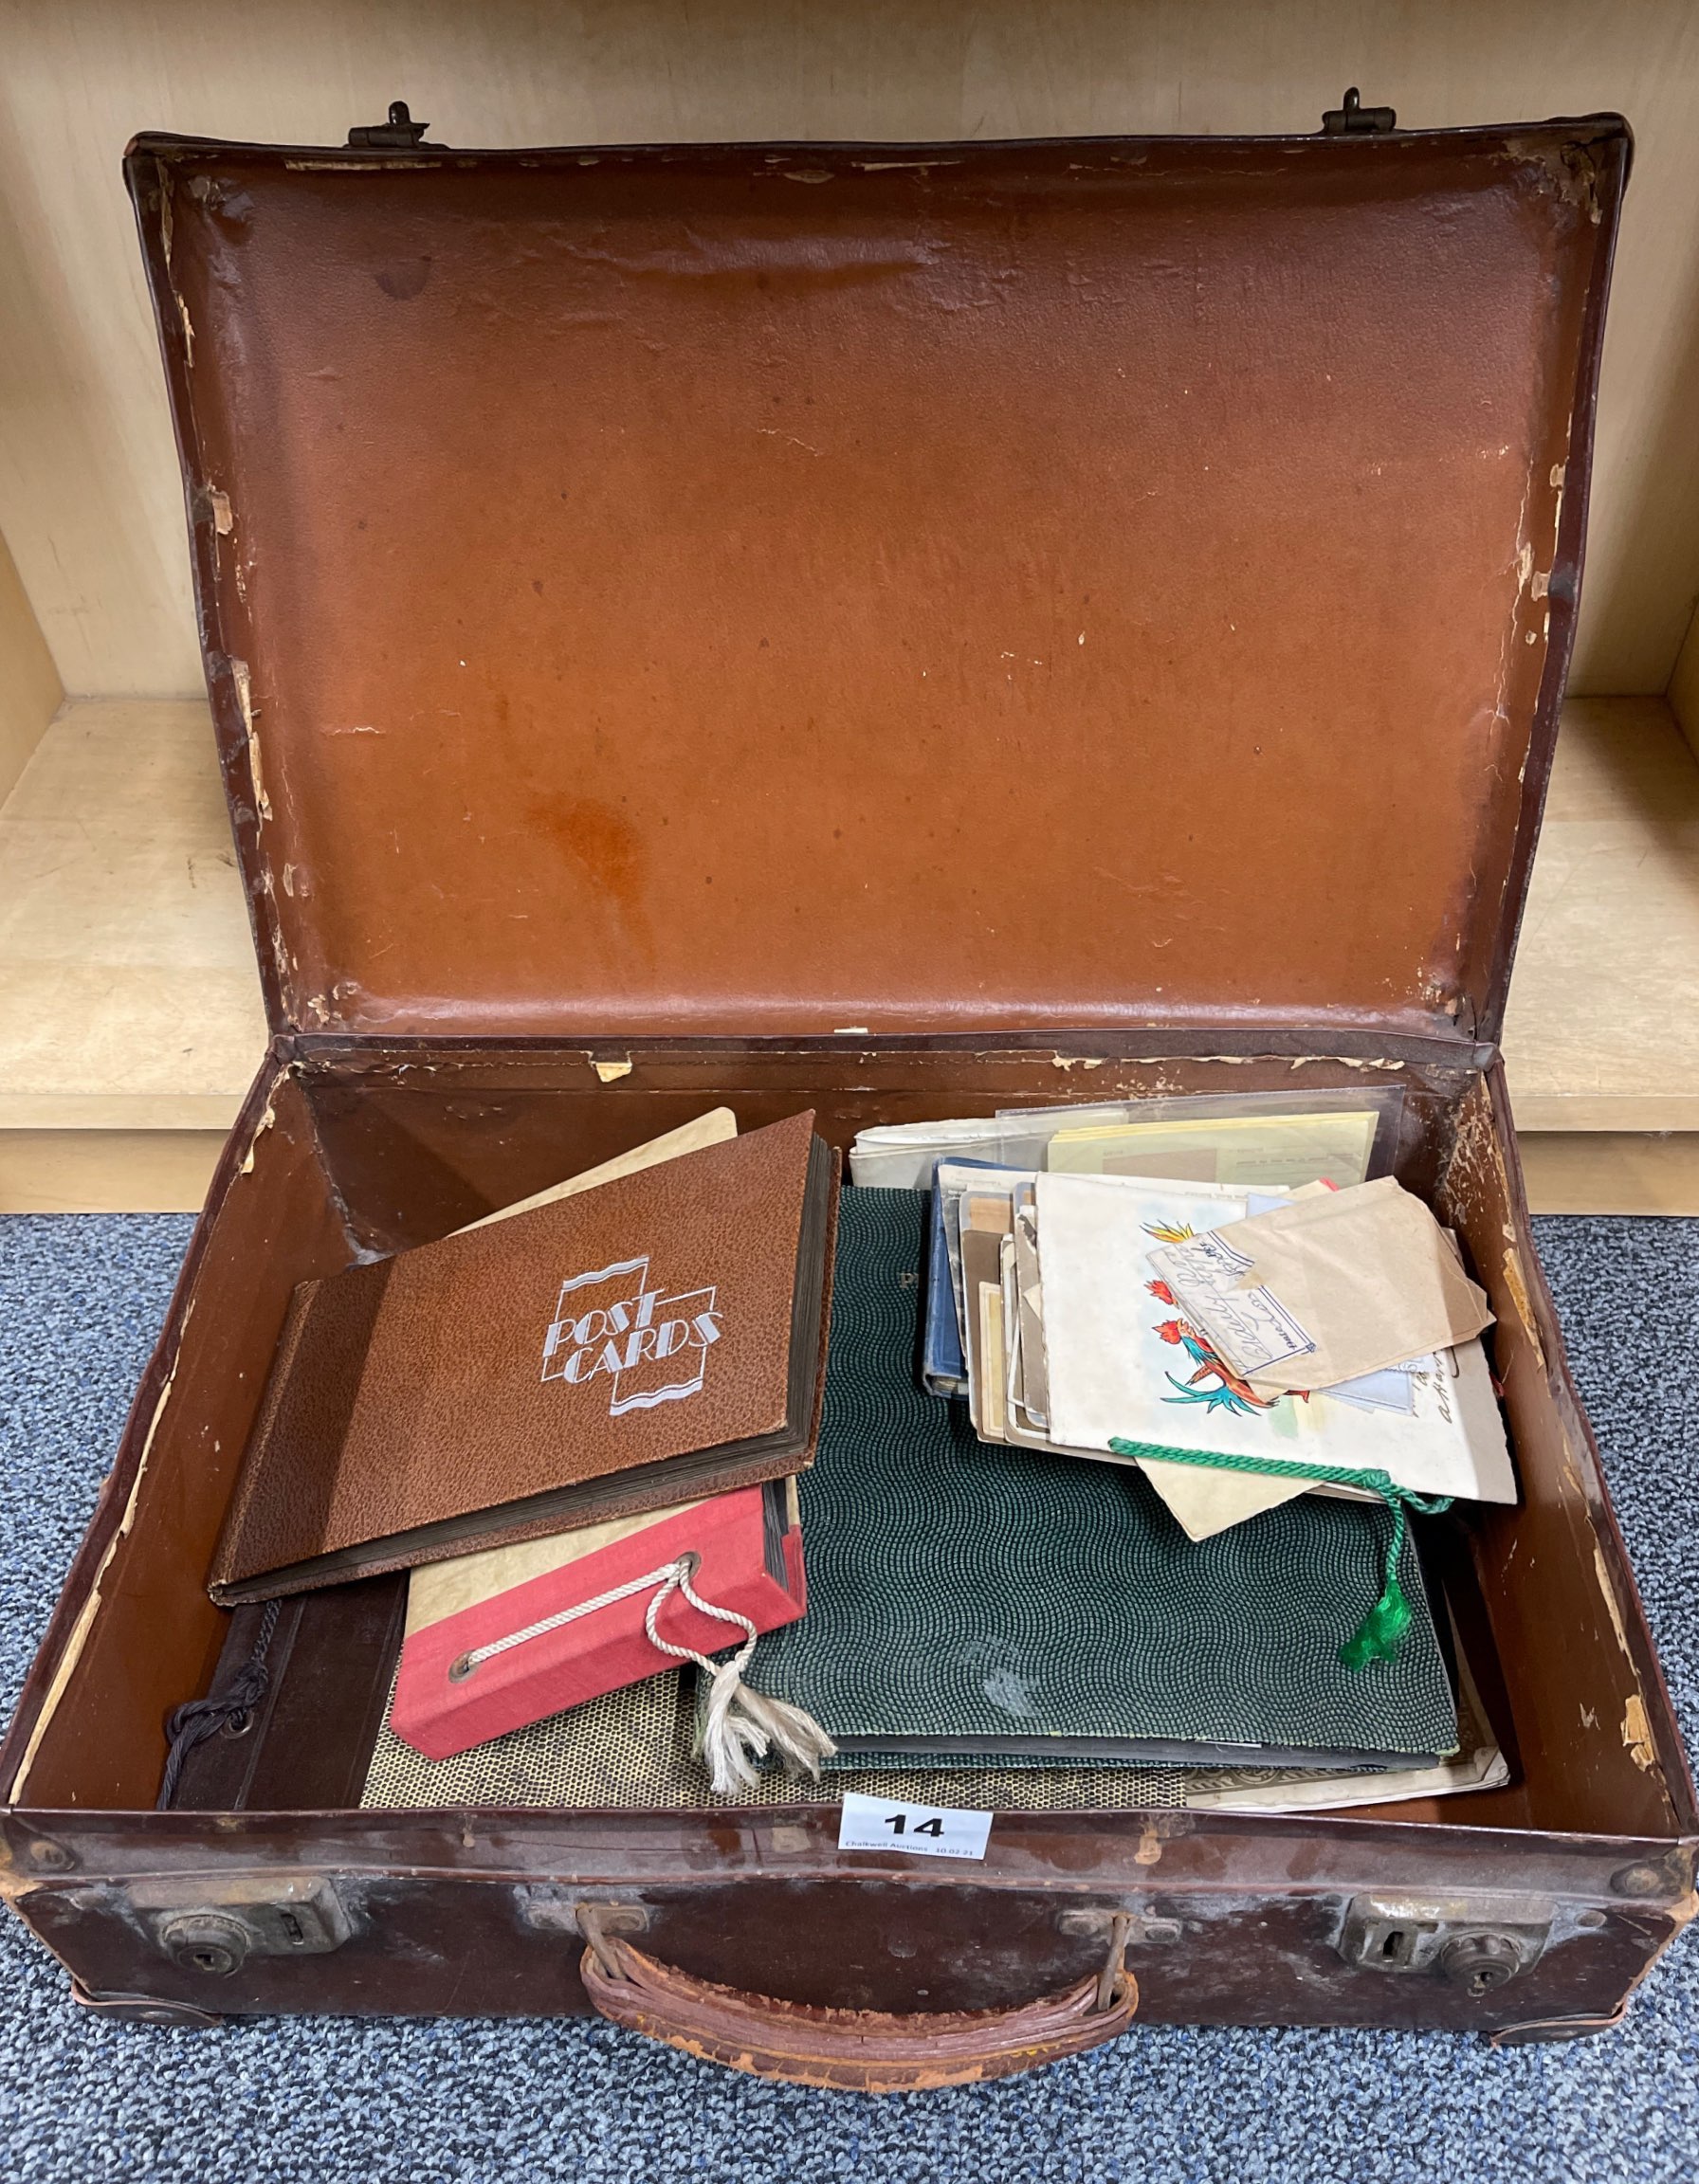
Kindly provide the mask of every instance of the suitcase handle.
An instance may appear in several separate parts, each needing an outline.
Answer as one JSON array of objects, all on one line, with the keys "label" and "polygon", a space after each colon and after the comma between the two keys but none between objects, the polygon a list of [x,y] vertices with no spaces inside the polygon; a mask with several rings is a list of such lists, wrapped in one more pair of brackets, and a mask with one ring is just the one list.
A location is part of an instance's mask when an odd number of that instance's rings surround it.
[{"label": "suitcase handle", "polygon": [[1118,1918],[1105,1967],[1069,1989],[1006,2010],[898,2014],[802,2005],[706,1981],[639,1951],[604,1927],[596,1905],[581,1904],[575,1914],[588,1944],[579,1969],[593,2007],[611,2021],[691,2054],[756,2076],[817,2087],[878,2093],[932,2088],[996,2079],[1029,2071],[1109,2040],[1125,2031],[1138,2006],[1138,1985],[1122,1958],[1129,1921]]}]

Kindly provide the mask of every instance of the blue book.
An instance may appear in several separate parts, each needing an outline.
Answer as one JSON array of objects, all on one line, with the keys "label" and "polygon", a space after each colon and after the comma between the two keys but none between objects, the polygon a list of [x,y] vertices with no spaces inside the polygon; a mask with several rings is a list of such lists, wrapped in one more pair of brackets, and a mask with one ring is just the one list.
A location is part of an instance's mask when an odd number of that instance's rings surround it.
[{"label": "blue book", "polygon": [[930,1193],[926,1281],[922,1354],[922,1382],[930,1394],[944,1397],[968,1394],[968,1380],[957,1299],[957,1273],[943,1196],[938,1187],[938,1171],[944,1166],[972,1168],[1001,1174],[1024,1174],[1029,1172],[984,1160],[945,1156],[934,1162]]}]

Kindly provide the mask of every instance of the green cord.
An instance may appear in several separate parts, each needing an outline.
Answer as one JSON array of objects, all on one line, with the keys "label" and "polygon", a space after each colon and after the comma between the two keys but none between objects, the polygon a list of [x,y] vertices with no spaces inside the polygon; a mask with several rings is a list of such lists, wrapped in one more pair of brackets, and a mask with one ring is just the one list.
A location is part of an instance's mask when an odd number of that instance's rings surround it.
[{"label": "green cord", "polygon": [[1394,1660],[1413,1616],[1398,1575],[1407,1529],[1407,1509],[1425,1515],[1438,1515],[1452,1507],[1452,1497],[1424,1497],[1395,1483],[1384,1469],[1299,1464],[1275,1458],[1186,1450],[1114,1438],[1108,1443],[1112,1452],[1125,1456],[1352,1487],[1378,1495],[1390,1509],[1393,1521],[1384,1559],[1382,1592],[1351,1638],[1341,1647],[1339,1658],[1348,1669],[1359,1670],[1377,1659]]}]

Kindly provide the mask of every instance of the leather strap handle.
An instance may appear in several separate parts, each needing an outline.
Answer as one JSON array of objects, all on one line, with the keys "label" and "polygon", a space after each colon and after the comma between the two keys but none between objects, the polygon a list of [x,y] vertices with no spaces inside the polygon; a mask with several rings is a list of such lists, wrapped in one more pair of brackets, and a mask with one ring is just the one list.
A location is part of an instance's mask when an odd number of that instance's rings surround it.
[{"label": "leather strap handle", "polygon": [[806,2006],[710,1982],[650,1956],[599,1926],[593,1906],[581,1906],[578,1920],[589,1940],[581,1964],[582,1980],[593,2006],[609,2020],[691,2054],[753,2075],[817,2087],[877,2093],[935,2088],[1015,2075],[1090,2048],[1125,2031],[1138,2006],[1138,1985],[1122,1961],[1126,1921],[1119,1920],[1105,1967],[1068,1990],[1007,2010],[902,2014]]}]

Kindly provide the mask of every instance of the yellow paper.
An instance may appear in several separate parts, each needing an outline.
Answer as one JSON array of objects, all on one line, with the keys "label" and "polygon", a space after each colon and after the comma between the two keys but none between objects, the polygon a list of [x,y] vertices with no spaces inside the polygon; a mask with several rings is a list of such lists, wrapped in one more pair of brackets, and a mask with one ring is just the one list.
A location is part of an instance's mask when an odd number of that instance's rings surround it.
[{"label": "yellow paper", "polygon": [[667,1134],[511,1205],[500,1209],[467,1225],[456,1233],[501,1222],[708,1146],[729,1140],[737,1136],[736,1115],[729,1108],[716,1108]]},{"label": "yellow paper", "polygon": [[1209,1183],[1237,1189],[1299,1186],[1322,1180],[1343,1189],[1364,1181],[1379,1118],[1374,1109],[1330,1113],[1210,1118],[1188,1121],[1112,1124],[1061,1131],[1050,1140],[1046,1166],[1053,1173],[1143,1176]]}]

